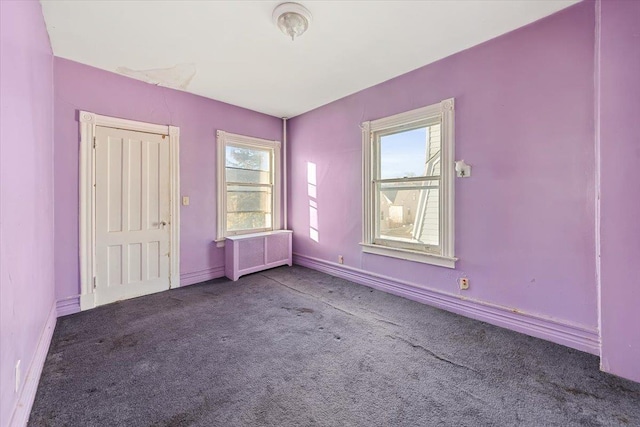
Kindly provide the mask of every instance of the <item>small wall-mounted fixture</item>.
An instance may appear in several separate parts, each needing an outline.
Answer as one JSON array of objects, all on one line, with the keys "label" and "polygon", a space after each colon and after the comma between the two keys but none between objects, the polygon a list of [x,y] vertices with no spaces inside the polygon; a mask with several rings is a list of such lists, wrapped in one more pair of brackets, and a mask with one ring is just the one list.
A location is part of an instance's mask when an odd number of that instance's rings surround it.
[{"label": "small wall-mounted fixture", "polygon": [[297,37],[301,36],[305,32],[306,32],[311,22],[311,13],[303,6],[297,3],[287,2],[289,3],[282,3],[275,8],[272,16],[274,24],[286,35],[291,37],[292,42]]},{"label": "small wall-mounted fixture", "polygon": [[456,176],[459,177],[469,177],[471,174],[471,166],[467,164],[466,164],[464,160],[459,160],[461,161],[455,161],[455,166]]}]

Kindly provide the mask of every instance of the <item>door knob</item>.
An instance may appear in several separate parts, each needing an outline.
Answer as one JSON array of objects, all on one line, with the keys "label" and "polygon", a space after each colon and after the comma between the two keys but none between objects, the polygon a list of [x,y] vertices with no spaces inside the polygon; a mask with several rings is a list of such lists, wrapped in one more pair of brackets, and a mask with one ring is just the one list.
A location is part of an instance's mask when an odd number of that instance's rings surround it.
[{"label": "door knob", "polygon": [[160,222],[159,225],[161,225],[163,227],[167,225],[168,224],[164,221]]}]

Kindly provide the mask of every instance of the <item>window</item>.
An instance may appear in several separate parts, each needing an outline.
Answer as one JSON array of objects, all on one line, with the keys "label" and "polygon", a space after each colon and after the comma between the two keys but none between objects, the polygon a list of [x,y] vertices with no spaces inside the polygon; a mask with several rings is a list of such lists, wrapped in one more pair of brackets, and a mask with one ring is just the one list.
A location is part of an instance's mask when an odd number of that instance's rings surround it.
[{"label": "window", "polygon": [[454,255],[454,190],[453,186],[454,174],[454,98],[433,105],[377,120],[363,123],[363,240],[361,244],[365,252],[454,268],[456,259]]},{"label": "window", "polygon": [[217,241],[222,242],[226,236],[267,231],[280,228],[280,142],[265,140],[218,131],[217,138],[218,222]]}]

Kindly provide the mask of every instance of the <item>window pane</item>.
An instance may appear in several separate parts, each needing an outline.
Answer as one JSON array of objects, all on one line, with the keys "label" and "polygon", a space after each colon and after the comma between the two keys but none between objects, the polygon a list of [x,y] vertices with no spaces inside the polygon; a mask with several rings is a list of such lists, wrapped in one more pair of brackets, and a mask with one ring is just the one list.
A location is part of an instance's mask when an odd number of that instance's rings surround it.
[{"label": "window pane", "polygon": [[267,149],[240,147],[231,145],[227,145],[226,148],[225,158],[226,162],[225,166],[238,169],[270,171],[270,155],[271,151]]},{"label": "window pane", "polygon": [[236,231],[268,229],[271,228],[271,214],[252,212],[247,212],[245,213],[227,213],[227,230],[232,232]]},{"label": "window pane", "polygon": [[272,190],[270,186],[241,186],[227,185],[227,230],[232,231],[269,228],[271,227],[272,195]]},{"label": "window pane", "polygon": [[415,182],[391,183],[378,184],[378,191],[379,215],[378,222],[379,238],[393,240],[401,242],[439,246],[439,181],[435,179]]},{"label": "window pane", "polygon": [[432,125],[385,135],[380,137],[379,147],[380,159],[380,179],[427,176],[438,176],[440,172],[439,162],[440,158],[440,123]]},{"label": "window pane", "polygon": [[271,184],[271,173],[268,171],[256,170],[252,170],[242,169],[230,167],[226,167],[226,181],[230,183],[250,183],[267,184]]},{"label": "window pane", "polygon": [[227,188],[227,212],[243,212],[258,211],[271,212],[271,187],[265,186],[237,186],[229,185]]}]

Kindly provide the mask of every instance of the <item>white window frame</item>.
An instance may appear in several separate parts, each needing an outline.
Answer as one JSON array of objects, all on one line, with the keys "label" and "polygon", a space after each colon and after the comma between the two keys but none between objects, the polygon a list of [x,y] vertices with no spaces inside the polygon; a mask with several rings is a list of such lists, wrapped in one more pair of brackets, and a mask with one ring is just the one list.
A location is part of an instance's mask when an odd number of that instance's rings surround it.
[{"label": "white window frame", "polygon": [[[362,122],[362,147],[363,227],[362,232],[363,240],[360,244],[363,252],[451,268],[455,268],[456,259],[454,248],[454,181],[455,177],[454,158],[455,141],[454,128],[454,98],[450,98],[435,104],[376,120]],[[420,122],[427,122],[439,117],[441,123],[440,194],[439,204],[440,212],[440,254],[428,252],[427,249],[395,247],[382,240],[376,239],[377,211],[374,180],[379,166],[379,159],[375,149],[377,135],[402,130]]]},{"label": "white window frame", "polygon": [[[235,134],[219,130],[216,132],[217,138],[217,232],[216,241],[219,247],[224,246],[224,239],[228,236],[247,234],[276,230],[280,229],[281,217],[281,141],[268,140]],[[225,169],[226,165],[226,149],[227,145],[239,146],[250,148],[271,150],[272,154],[271,158],[272,188],[272,226],[268,228],[244,230],[237,230],[230,232],[226,230],[227,194],[226,189],[227,185]]]}]

